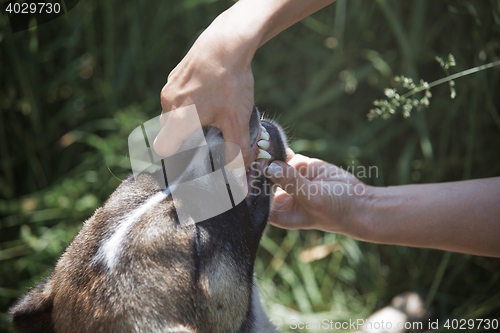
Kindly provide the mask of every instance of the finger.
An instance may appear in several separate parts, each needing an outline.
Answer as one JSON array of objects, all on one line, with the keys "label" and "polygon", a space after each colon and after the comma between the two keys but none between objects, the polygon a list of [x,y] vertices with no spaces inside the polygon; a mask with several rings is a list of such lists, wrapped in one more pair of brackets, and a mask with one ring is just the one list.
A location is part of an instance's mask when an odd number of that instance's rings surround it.
[{"label": "finger", "polygon": [[307,179],[312,180],[317,177],[325,173],[338,171],[339,168],[334,165],[318,159],[312,158],[299,154],[295,154],[293,158],[288,163],[300,172],[299,173]]},{"label": "finger", "polygon": [[303,213],[300,208],[296,205],[293,197],[281,189],[278,189],[276,192],[273,200],[272,211],[269,218],[269,223],[275,226],[286,229],[294,229],[303,228],[304,224]]},{"label": "finger", "polygon": [[200,121],[194,105],[192,105],[171,111],[162,115],[160,119],[162,127],[153,144],[153,147],[156,153],[162,156],[167,157],[172,155],[178,151],[185,139],[186,139],[196,131],[201,129]]},{"label": "finger", "polygon": [[236,144],[240,147],[245,167],[246,170],[253,161],[251,158],[250,135],[249,134],[249,124],[248,122],[244,124],[237,122],[232,122],[231,124],[225,125],[221,129],[225,142],[227,142]]},{"label": "finger", "polygon": [[295,154],[291,148],[290,147],[286,147],[286,161],[287,163],[293,158]]},{"label": "finger", "polygon": [[275,192],[273,199],[272,208],[273,211],[282,212],[290,210],[292,210],[294,205],[293,197],[287,193],[282,189],[278,187]]},{"label": "finger", "polygon": [[313,180],[323,169],[325,169],[328,164],[327,163],[317,159],[310,158],[306,156],[299,154],[295,154],[289,162],[289,164],[293,167],[304,177],[309,180]]},{"label": "finger", "polygon": [[297,204],[302,206],[302,205],[306,204],[309,199],[308,193],[312,187],[316,187],[318,185],[313,183],[304,177],[293,167],[281,161],[276,160],[269,166],[266,172],[272,182],[279,185],[284,191],[293,196]]},{"label": "finger", "polygon": [[309,164],[310,158],[301,154],[294,154],[292,158],[288,161],[288,164],[293,167],[303,176],[309,179],[310,179],[309,171],[307,169]]},{"label": "finger", "polygon": [[287,212],[292,211],[293,213],[293,205],[294,207],[293,197],[291,196],[282,189],[278,188],[275,193],[273,200],[272,206],[272,210],[269,219],[269,223],[281,228],[289,229],[289,220],[286,218]]}]

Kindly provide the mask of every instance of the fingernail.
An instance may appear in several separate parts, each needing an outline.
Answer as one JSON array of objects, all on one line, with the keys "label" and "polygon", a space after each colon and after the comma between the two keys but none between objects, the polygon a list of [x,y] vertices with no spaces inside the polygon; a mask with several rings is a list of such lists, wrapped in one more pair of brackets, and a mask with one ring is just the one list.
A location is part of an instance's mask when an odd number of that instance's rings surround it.
[{"label": "fingernail", "polygon": [[265,150],[267,150],[268,149],[270,144],[269,141],[265,140],[262,140],[258,141],[257,145],[261,148]]},{"label": "fingernail", "polygon": [[258,153],[257,159],[259,158],[270,159],[271,157],[271,156],[267,151],[260,149],[259,150],[259,155]]},{"label": "fingernail", "polygon": [[260,139],[267,140],[269,140],[270,137],[268,133],[263,131],[261,131]]},{"label": "fingernail", "polygon": [[273,163],[270,164],[266,171],[266,174],[271,177],[277,178],[281,176],[283,173],[283,169],[277,164],[273,162]]}]

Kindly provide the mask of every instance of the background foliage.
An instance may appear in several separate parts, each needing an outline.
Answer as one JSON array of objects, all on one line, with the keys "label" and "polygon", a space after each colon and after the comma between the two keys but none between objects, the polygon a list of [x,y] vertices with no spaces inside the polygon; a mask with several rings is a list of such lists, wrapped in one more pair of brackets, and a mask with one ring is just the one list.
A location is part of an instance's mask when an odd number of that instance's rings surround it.
[{"label": "background foliage", "polygon": [[[8,318],[4,313],[17,297],[45,276],[81,225],[130,172],[125,138],[138,124],[160,114],[159,93],[168,75],[204,28],[233,2],[221,0],[154,1],[81,0],[78,6],[62,17],[31,30],[12,34],[5,13],[0,14],[0,312],[0,330],[8,331]],[[335,3],[288,29],[259,50],[253,63],[256,105],[288,128],[294,150],[344,166],[378,166],[378,176],[361,180],[378,186],[459,180],[500,175],[500,69],[494,68],[456,81],[457,98],[451,100],[447,84],[434,88],[430,106],[405,119],[399,114],[386,121],[368,122],[366,116],[373,100],[383,97],[384,88],[393,86],[392,76],[402,75],[430,82],[445,75],[433,57],[453,54],[458,65],[451,70],[455,72],[500,59],[500,0],[477,1],[455,0],[425,1],[339,0]],[[344,236],[313,231],[287,231],[269,227],[263,240],[255,268],[270,316],[285,324],[292,315],[302,320],[364,318],[400,292],[412,290],[424,294],[435,318],[500,318],[500,260],[431,250],[361,243]],[[325,244],[326,256],[313,262],[298,259],[303,250]]]}]

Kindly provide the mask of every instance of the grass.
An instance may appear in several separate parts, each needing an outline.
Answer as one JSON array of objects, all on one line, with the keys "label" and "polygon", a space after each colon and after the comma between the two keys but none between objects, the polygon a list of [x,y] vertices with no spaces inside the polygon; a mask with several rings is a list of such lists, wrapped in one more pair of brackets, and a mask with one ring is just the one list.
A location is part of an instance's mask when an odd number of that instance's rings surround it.
[{"label": "grass", "polygon": [[[159,92],[169,74],[200,32],[232,2],[194,0],[179,2],[152,1],[128,2],[86,0],[62,17],[32,30],[11,34],[6,16],[0,13],[0,243],[0,330],[8,331],[8,319],[4,312],[22,293],[48,273],[52,265],[88,217],[130,172],[126,149],[126,137],[134,127],[160,113]],[[253,64],[256,104],[286,127],[295,150],[345,167],[349,165],[378,166],[379,176],[362,181],[379,186],[451,181],[500,175],[500,86],[498,66],[455,81],[456,99],[450,100],[448,85],[434,87],[431,105],[407,119],[397,115],[388,120],[367,121],[366,114],[387,87],[393,87],[392,77],[396,74],[430,82],[443,78],[443,72],[433,57],[453,54],[456,60],[455,73],[500,60],[500,1],[441,1],[339,0],[334,4],[295,25],[265,45],[257,53]],[[422,292],[434,319],[500,318],[500,260],[431,250],[362,243],[343,236],[315,231],[285,231],[270,226],[264,235],[256,264],[256,272],[269,314],[287,330],[291,317],[310,322],[319,319],[345,320],[366,317],[402,291]],[[303,263],[303,251],[319,246],[327,250],[323,258]]]}]

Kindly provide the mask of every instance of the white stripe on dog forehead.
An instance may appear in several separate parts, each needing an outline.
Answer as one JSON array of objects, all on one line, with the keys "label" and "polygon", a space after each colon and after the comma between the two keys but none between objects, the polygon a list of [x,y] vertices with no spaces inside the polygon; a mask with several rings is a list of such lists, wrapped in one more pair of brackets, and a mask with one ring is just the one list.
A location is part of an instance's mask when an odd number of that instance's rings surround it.
[{"label": "white stripe on dog forehead", "polygon": [[162,191],[154,195],[148,199],[139,207],[130,213],[120,222],[118,227],[114,232],[110,238],[106,239],[100,247],[94,259],[95,262],[104,261],[109,269],[112,270],[118,262],[124,240],[127,232],[132,226],[135,223],[141,218],[143,214],[162,201],[167,197],[167,194]]}]

